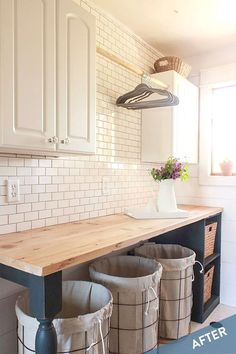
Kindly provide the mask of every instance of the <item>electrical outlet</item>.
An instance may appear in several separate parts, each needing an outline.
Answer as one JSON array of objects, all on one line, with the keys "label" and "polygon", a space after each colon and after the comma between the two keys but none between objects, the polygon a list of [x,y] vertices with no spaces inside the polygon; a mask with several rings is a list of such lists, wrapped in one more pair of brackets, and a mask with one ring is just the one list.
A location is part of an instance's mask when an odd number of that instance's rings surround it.
[{"label": "electrical outlet", "polygon": [[7,182],[7,194],[8,202],[10,203],[14,203],[19,202],[20,198],[20,186],[19,179],[9,179]]}]

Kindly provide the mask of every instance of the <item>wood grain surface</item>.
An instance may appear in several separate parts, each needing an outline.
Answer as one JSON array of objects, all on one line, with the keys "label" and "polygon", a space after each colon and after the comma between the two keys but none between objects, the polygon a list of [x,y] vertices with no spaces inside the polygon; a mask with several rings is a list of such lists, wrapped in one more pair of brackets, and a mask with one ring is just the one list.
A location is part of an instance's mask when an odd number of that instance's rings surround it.
[{"label": "wood grain surface", "polygon": [[35,275],[44,276],[96,258],[129,246],[134,245],[139,242],[200,220],[222,212],[223,208],[219,208],[200,206],[181,206],[179,207],[190,211],[189,218],[179,219],[165,219],[137,220],[125,215],[120,214],[64,224],[21,232],[3,235],[0,236],[0,263],[16,268]]}]

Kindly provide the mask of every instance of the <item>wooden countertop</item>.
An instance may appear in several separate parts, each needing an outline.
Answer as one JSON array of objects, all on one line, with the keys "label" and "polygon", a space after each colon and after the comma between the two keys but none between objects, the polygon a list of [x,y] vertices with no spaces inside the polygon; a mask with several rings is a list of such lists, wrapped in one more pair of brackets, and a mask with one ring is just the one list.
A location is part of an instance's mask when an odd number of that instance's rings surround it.
[{"label": "wooden countertop", "polygon": [[75,222],[21,232],[3,235],[0,236],[0,263],[33,274],[41,276],[50,274],[84,262],[123,248],[133,245],[139,242],[200,220],[222,212],[223,208],[219,208],[200,206],[181,206],[181,208],[189,210],[190,214],[188,218],[180,219],[165,219],[137,220],[121,214],[92,219],[79,222]]}]

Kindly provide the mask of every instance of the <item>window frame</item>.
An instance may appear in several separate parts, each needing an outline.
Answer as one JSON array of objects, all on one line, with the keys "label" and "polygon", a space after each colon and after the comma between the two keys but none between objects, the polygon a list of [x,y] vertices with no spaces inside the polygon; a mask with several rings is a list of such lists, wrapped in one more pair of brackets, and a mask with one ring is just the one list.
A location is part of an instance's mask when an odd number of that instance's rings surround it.
[{"label": "window frame", "polygon": [[199,183],[202,185],[227,186],[236,186],[236,175],[229,176],[217,175],[212,175],[212,107],[213,89],[228,86],[236,85],[236,63],[201,71],[200,76],[200,110],[199,108],[200,116],[199,153]]}]

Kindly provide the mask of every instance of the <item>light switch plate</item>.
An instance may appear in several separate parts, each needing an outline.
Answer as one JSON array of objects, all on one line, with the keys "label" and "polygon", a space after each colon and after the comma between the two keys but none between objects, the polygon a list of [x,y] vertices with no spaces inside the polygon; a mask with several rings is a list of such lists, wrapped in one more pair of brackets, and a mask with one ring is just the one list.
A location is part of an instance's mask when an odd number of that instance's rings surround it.
[{"label": "light switch plate", "polygon": [[7,198],[9,203],[15,203],[20,201],[20,183],[19,179],[8,179],[7,184]]}]

